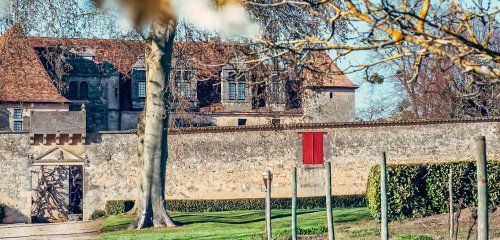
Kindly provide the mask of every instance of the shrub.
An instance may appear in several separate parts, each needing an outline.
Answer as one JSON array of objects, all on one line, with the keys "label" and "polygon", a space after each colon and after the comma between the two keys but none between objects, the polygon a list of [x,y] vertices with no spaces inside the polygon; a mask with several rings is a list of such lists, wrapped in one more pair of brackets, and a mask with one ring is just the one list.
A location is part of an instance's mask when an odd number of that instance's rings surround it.
[{"label": "shrub", "polygon": [[91,214],[90,219],[90,220],[94,220],[105,217],[106,216],[106,212],[103,210],[96,210]]},{"label": "shrub", "polygon": [[[389,219],[396,219],[420,217],[446,212],[448,208],[448,179],[449,169],[453,168],[453,178],[454,204],[461,200],[465,207],[476,205],[477,190],[476,169],[475,162],[456,162],[454,163],[403,164],[388,165],[387,169],[388,187],[387,185],[388,203],[388,215]],[[374,166],[369,173],[366,195],[369,209],[371,213],[375,218],[380,219],[380,166]],[[500,162],[496,161],[490,161],[487,163],[488,173],[488,180],[490,204],[496,206],[500,205]]]},{"label": "shrub", "polygon": [[[209,200],[167,200],[167,206],[169,211],[184,212],[209,212],[222,211],[245,210],[263,210],[265,207],[265,202],[263,198],[254,198],[250,199],[231,199]],[[343,207],[359,207],[366,206],[366,199],[364,195],[348,195],[344,196],[333,196],[332,201],[332,206],[336,208]],[[133,201],[129,200],[115,200],[106,202],[106,215],[121,214],[133,208]],[[314,209],[325,208],[325,197],[304,197],[298,198],[297,204],[299,209]],[[271,203],[272,209],[291,209],[291,198],[273,198]]]},{"label": "shrub", "polygon": [[106,215],[115,215],[122,214],[129,211],[133,208],[134,202],[135,201],[129,200],[109,200],[111,201],[107,201],[105,205],[105,211]]}]

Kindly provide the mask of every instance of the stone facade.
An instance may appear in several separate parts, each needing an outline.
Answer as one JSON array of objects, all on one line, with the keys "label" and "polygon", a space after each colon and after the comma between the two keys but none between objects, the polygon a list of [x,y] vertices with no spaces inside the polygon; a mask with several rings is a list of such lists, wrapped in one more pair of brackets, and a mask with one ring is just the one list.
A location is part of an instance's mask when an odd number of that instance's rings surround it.
[{"label": "stone facade", "polygon": [[[290,125],[278,127],[195,128],[172,132],[169,138],[169,161],[167,169],[167,199],[209,199],[252,198],[263,196],[262,173],[269,168],[274,174],[273,197],[290,197],[291,168],[299,166],[299,196],[320,196],[324,194],[324,171],[323,167],[303,165],[301,161],[302,146],[300,132],[326,132],[324,144],[325,161],[332,161],[333,191],[334,195],[361,194],[365,192],[367,177],[370,168],[378,163],[381,151],[388,151],[388,163],[458,161],[475,159],[475,136],[486,135],[488,160],[500,160],[500,119],[431,121],[388,123],[312,124]],[[61,150],[77,158],[72,164],[80,164],[84,167],[83,212],[86,219],[95,209],[102,209],[107,199],[131,199],[135,197],[138,172],[136,154],[136,135],[129,132],[109,132],[88,136],[88,145],[29,145],[29,134],[0,133],[0,202],[7,204],[10,210],[6,222],[24,221],[22,216],[30,216],[31,172],[37,165],[29,163],[44,157],[46,152]],[[52,159],[44,159],[53,163]]]}]

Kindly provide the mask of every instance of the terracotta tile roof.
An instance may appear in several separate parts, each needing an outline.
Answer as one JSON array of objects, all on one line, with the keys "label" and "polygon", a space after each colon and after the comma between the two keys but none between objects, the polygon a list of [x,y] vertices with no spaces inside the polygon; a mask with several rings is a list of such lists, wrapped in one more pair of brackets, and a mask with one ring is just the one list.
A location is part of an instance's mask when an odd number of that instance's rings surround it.
[{"label": "terracotta tile roof", "polygon": [[133,65],[137,62],[140,56],[144,56],[145,50],[145,45],[142,41],[132,40],[101,39],[66,38],[35,37],[29,37],[30,44],[35,48],[45,48],[49,49],[52,48],[63,47],[66,49],[72,49],[85,50],[82,48],[89,48],[93,50],[95,55],[93,60],[97,63],[107,62],[111,64],[120,72],[126,74],[131,70]]},{"label": "terracotta tile roof", "polygon": [[26,40],[26,35],[20,26],[14,26],[3,35],[0,38],[0,102],[18,102],[41,103],[65,103],[70,102],[58,92],[47,72],[41,63],[36,53]]},{"label": "terracotta tile roof", "polygon": [[336,66],[326,52],[322,51],[323,52],[311,52],[307,59],[304,62],[304,67],[301,73],[303,80],[303,87],[335,87],[354,88],[358,88],[347,76],[343,74],[338,66]]},{"label": "terracotta tile roof", "polygon": [[[64,48],[91,48],[96,54],[94,60],[96,63],[107,62],[115,66],[121,73],[126,74],[130,72],[134,66],[145,53],[145,45],[144,41],[132,40],[98,39],[71,39],[36,37],[30,37],[30,44],[37,48],[48,47],[66,46]],[[191,65],[196,71],[197,76],[200,80],[218,78],[220,70],[234,57],[236,52],[241,52],[245,50],[242,45],[226,43],[222,44],[216,41],[209,42],[193,41],[191,42],[176,42],[173,57],[175,62],[183,61],[183,65]],[[304,81],[304,86],[309,87],[337,87],[356,88],[357,86],[343,74],[337,66],[333,64],[331,58],[324,52],[312,52],[305,62],[301,75]]]}]

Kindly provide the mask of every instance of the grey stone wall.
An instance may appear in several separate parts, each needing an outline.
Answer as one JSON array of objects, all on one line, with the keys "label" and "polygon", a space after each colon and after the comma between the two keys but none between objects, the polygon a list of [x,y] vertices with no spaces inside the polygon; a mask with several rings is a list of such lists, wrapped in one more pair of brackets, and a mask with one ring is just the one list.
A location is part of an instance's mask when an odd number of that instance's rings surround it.
[{"label": "grey stone wall", "polygon": [[[368,174],[371,167],[378,164],[381,151],[388,151],[389,163],[418,162],[443,162],[475,159],[475,136],[485,135],[488,142],[488,160],[500,160],[500,122],[496,120],[492,122],[434,123],[404,123],[383,125],[339,125],[306,125],[278,130],[274,129],[244,128],[216,128],[209,131],[195,132],[180,132],[169,136],[169,151],[170,155],[167,171],[167,199],[210,199],[251,198],[263,196],[262,174],[267,168],[274,172],[273,193],[274,197],[289,197],[291,170],[293,166],[299,166],[299,196],[318,196],[324,194],[324,169],[320,167],[312,168],[303,166],[300,159],[301,149],[299,132],[310,131],[318,131],[327,132],[325,144],[325,159],[333,164],[333,194],[338,195],[364,193]],[[87,218],[94,210],[104,208],[105,200],[118,199],[133,199],[136,193],[136,184],[138,173],[136,154],[136,136],[131,133],[101,133],[90,137],[90,145],[68,145],[63,147],[74,154],[90,161],[84,168],[85,173],[84,196],[84,214]],[[10,135],[0,134],[0,166],[5,174],[0,174],[0,200],[19,208],[25,204],[18,198],[29,189],[24,181],[29,179],[29,169],[27,163],[26,153],[40,154],[54,146],[29,146],[26,135]],[[12,183],[11,174],[17,175],[18,182]],[[15,146],[3,142],[16,142]]]}]

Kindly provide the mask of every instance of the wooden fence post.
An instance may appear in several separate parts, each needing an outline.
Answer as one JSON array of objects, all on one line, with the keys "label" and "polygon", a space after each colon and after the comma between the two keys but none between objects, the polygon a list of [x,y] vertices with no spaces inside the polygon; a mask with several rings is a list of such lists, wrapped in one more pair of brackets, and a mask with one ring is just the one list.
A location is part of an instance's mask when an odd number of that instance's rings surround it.
[{"label": "wooden fence post", "polygon": [[298,168],[294,167],[292,173],[292,227],[292,240],[297,240],[297,169]]},{"label": "wooden fence post", "polygon": [[332,201],[331,180],[331,165],[330,161],[325,163],[326,167],[326,206],[327,214],[328,234],[328,238],[329,240],[333,240],[334,238],[334,226],[333,222]]},{"label": "wooden fence post", "polygon": [[381,206],[381,239],[384,240],[388,240],[389,238],[388,223],[388,218],[387,191],[387,180],[386,159],[386,152],[381,153],[380,175],[380,179]]},{"label": "wooden fence post", "polygon": [[485,240],[489,239],[488,218],[488,197],[487,174],[486,141],[484,136],[481,136],[476,139],[477,149],[477,173],[478,195],[478,240]]},{"label": "wooden fence post", "polygon": [[267,170],[264,174],[263,176],[264,184],[266,188],[265,203],[266,204],[265,209],[266,230],[266,238],[267,240],[271,240],[272,238],[271,216],[271,189],[272,183],[271,185],[272,179],[272,174],[270,170]]},{"label": "wooden fence post", "polygon": [[449,228],[449,232],[450,240],[454,240],[455,239],[454,228],[454,216],[453,197],[453,170],[452,166],[450,166],[449,175],[448,187],[449,195],[449,223],[450,221]]}]

